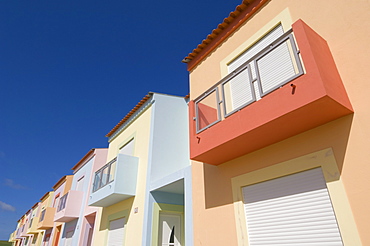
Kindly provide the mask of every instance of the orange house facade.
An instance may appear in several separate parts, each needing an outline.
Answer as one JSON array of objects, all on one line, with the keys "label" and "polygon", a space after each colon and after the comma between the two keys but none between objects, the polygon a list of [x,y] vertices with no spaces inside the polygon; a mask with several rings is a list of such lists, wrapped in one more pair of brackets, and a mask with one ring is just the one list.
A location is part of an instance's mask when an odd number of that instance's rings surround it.
[{"label": "orange house facade", "polygon": [[189,126],[190,134],[190,157],[192,161],[193,184],[194,245],[370,245],[370,237],[367,232],[370,225],[370,215],[366,206],[370,185],[367,174],[370,170],[367,164],[370,129],[370,119],[367,108],[370,103],[366,93],[370,91],[367,81],[370,73],[365,67],[370,61],[364,50],[369,40],[370,27],[367,23],[370,8],[369,3],[359,2],[355,4],[339,1],[285,1],[248,0],[242,3],[185,58],[190,76]]}]

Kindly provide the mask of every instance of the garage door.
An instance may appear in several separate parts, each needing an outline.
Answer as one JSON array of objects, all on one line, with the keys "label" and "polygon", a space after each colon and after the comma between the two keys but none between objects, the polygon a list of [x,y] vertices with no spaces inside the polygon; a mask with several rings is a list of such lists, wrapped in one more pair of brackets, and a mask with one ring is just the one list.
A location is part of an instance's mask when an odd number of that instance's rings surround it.
[{"label": "garage door", "polygon": [[125,218],[121,218],[119,219],[110,221],[109,225],[108,240],[108,246],[122,246],[124,241],[124,232]]},{"label": "garage door", "polygon": [[250,245],[321,245],[325,246],[332,245],[343,245],[337,223],[321,168],[314,169],[243,187],[243,194],[249,241]]}]

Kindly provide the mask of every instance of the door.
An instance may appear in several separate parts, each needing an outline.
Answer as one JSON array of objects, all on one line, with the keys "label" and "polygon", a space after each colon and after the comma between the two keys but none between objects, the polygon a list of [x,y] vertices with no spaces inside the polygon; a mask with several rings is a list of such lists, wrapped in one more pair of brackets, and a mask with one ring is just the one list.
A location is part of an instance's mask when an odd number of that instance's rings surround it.
[{"label": "door", "polygon": [[158,246],[181,246],[182,235],[181,219],[181,215],[179,214],[164,213],[160,213],[159,218],[159,227]]},{"label": "door", "polygon": [[61,231],[61,226],[57,226],[59,227],[56,227],[56,232],[54,246],[58,246],[59,244],[60,235]]},{"label": "door", "polygon": [[125,218],[122,218],[118,219],[110,221],[109,226],[108,237],[108,241],[107,246],[122,246],[124,241],[124,227],[126,220]]}]

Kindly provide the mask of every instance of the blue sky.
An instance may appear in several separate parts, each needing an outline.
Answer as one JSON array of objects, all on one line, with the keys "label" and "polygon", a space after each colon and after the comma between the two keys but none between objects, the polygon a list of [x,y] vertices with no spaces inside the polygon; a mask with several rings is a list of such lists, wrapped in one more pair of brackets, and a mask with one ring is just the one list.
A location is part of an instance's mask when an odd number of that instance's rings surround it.
[{"label": "blue sky", "polygon": [[242,0],[199,0],[177,1],[164,0],[154,1],[125,1],[111,0],[107,1],[85,0],[45,1],[13,0],[0,2],[0,165],[1,169],[0,184],[0,240],[7,240],[10,233],[15,230],[17,220],[34,204],[63,176],[72,173],[70,169],[92,148],[107,147],[107,140],[105,136],[136,104],[149,91],[185,96],[188,92],[188,73],[185,65],[180,61],[194,49]]}]

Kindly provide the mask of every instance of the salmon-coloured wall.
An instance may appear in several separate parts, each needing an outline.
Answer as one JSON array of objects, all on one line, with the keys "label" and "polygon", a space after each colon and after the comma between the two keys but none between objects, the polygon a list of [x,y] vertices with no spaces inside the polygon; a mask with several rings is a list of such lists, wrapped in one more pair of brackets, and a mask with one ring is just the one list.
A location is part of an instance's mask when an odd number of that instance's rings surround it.
[{"label": "salmon-coloured wall", "polygon": [[198,130],[202,129],[207,126],[218,120],[218,116],[217,109],[209,106],[202,103],[198,103],[197,105],[198,109],[198,119],[199,123],[198,124]]},{"label": "salmon-coloured wall", "polygon": [[311,153],[328,147],[332,147],[351,208],[363,245],[370,245],[370,235],[367,230],[370,226],[370,214],[367,207],[369,202],[370,182],[368,175],[370,171],[368,146],[370,146],[370,127],[369,101],[370,85],[368,81],[370,71],[367,67],[370,62],[370,57],[366,51],[370,38],[370,25],[368,20],[370,11],[370,3],[365,1],[350,2],[329,0],[325,1],[298,1],[274,0],[266,3],[262,8],[223,43],[212,52],[193,69],[190,74],[190,100],[197,97],[222,78],[222,69],[226,64],[221,64],[229,54],[242,46],[244,41],[250,38],[274,18],[284,11],[288,12],[292,24],[300,18],[327,41],[343,83],[353,108],[355,115],[349,115],[254,152],[215,167],[195,162],[193,163],[194,245],[237,245],[234,211],[232,205],[232,195],[231,178],[243,174]]}]

